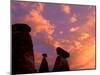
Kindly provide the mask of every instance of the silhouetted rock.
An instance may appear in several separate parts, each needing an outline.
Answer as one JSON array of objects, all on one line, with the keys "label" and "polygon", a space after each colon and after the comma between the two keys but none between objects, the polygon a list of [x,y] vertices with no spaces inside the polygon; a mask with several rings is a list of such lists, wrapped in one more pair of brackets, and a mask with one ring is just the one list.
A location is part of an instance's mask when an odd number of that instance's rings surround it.
[{"label": "silhouetted rock", "polygon": [[12,73],[14,74],[18,74],[31,73],[35,72],[34,61],[34,57],[33,46],[30,34],[28,33],[32,30],[31,29],[27,24],[15,24],[13,25],[12,26]]},{"label": "silhouetted rock", "polygon": [[16,31],[25,32],[30,32],[31,30],[31,28],[26,24],[15,24],[13,25],[12,26],[12,31]]},{"label": "silhouetted rock", "polygon": [[65,71],[69,71],[70,69],[66,58],[67,58],[71,55],[69,53],[62,49],[63,48],[58,47],[57,50],[56,50],[58,55],[55,62],[53,70],[54,72]]},{"label": "silhouetted rock", "polygon": [[58,46],[57,50],[56,50],[58,55],[64,57],[62,58],[67,58],[71,55],[63,49],[59,47]]},{"label": "silhouetted rock", "polygon": [[49,72],[48,63],[46,59],[47,55],[48,54],[42,54],[43,58],[40,66],[39,72]]},{"label": "silhouetted rock", "polygon": [[42,54],[43,57],[47,57],[47,54]]}]

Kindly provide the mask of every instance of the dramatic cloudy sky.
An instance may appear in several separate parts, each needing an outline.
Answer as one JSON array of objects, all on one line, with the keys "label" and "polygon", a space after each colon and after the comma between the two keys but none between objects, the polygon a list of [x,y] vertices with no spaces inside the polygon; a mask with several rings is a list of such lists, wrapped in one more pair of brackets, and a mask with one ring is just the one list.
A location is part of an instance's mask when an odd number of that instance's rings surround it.
[{"label": "dramatic cloudy sky", "polygon": [[16,1],[18,2],[12,2],[11,11],[12,21],[13,25],[15,23],[23,23],[28,24],[31,28],[32,29],[31,34],[30,32],[33,42],[34,46],[35,62],[36,69],[38,69],[42,58],[41,54],[43,53],[47,53],[48,54],[48,58],[47,59],[49,64],[50,70],[52,69],[57,55],[56,53],[56,49],[57,47],[61,47],[70,53],[71,56],[68,59],[70,66],[71,70],[86,69],[91,69],[95,68],[95,6],[85,5],[80,5],[62,4],[57,4],[51,3],[53,4],[47,3],[43,3],[25,2],[20,2]]}]

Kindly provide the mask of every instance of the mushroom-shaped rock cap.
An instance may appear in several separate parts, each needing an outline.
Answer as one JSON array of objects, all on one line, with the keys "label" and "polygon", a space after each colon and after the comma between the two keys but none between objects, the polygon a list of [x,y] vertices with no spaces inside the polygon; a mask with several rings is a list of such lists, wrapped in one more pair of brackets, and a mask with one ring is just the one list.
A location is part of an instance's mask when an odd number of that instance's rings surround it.
[{"label": "mushroom-shaped rock cap", "polygon": [[41,55],[44,57],[47,57],[47,54],[45,53]]},{"label": "mushroom-shaped rock cap", "polygon": [[64,58],[67,58],[71,55],[63,49],[59,47],[56,49],[58,55]]},{"label": "mushroom-shaped rock cap", "polygon": [[13,24],[12,27],[12,31],[16,31],[25,32],[30,32],[31,30],[31,28],[26,24],[19,23],[17,24]]}]

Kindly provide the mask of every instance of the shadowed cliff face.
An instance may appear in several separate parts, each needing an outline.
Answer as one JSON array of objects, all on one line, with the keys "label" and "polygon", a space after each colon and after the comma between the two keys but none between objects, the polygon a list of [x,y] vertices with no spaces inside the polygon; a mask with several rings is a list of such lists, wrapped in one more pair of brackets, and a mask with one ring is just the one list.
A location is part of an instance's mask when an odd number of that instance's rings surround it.
[{"label": "shadowed cliff face", "polygon": [[24,24],[15,24],[13,25],[12,26],[12,72],[13,74],[30,73],[35,72],[34,63],[34,59],[33,46],[30,34],[28,33],[32,30],[31,29],[28,25]]}]

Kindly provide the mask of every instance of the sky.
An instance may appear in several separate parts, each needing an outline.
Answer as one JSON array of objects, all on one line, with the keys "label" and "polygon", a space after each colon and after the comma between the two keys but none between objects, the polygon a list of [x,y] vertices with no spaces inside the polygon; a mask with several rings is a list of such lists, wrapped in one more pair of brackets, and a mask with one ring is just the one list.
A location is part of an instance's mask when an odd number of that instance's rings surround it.
[{"label": "sky", "polygon": [[55,62],[56,56],[57,58],[56,48],[59,47],[63,48],[65,50],[70,53],[70,57],[67,59],[71,70],[90,69],[94,69],[95,67],[95,43],[95,35],[96,19],[95,21],[96,15],[96,7],[91,5],[85,5],[67,4],[63,4],[47,3],[31,2],[17,1],[13,1],[11,5],[11,18],[12,24],[17,23],[23,23],[28,24],[31,28],[32,29],[30,33],[32,39],[33,45],[34,54],[35,62],[35,66],[38,70],[42,59],[42,53],[47,53],[48,56],[47,59],[49,66],[49,67],[51,71],[53,67]]}]

